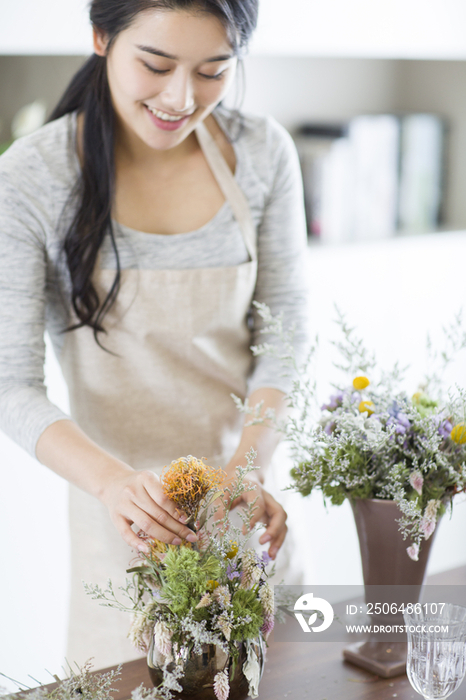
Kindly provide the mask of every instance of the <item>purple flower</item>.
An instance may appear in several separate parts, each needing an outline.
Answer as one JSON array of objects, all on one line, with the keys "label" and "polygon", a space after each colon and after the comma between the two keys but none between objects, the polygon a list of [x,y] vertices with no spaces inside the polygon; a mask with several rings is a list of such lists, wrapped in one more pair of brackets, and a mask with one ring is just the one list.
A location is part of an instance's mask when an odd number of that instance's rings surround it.
[{"label": "purple flower", "polygon": [[342,393],[344,392],[337,392],[339,393],[333,395],[330,397],[330,401],[326,404],[322,405],[321,410],[327,410],[332,411],[341,406],[344,394]]},{"label": "purple flower", "polygon": [[453,427],[450,421],[448,420],[444,420],[446,421],[441,422],[438,428],[438,431],[440,435],[444,438],[449,438]]},{"label": "purple flower", "polygon": [[230,562],[227,567],[227,572],[226,572],[228,580],[232,581],[236,578],[240,578],[241,574],[236,570],[235,565]]},{"label": "purple flower", "polygon": [[267,566],[272,560],[270,556],[266,550],[265,549],[262,553],[262,562],[264,566]]},{"label": "purple flower", "polygon": [[397,434],[404,435],[408,430],[412,426],[408,418],[404,413],[400,412],[393,412],[393,410],[390,410],[391,415],[387,422],[387,426],[391,425],[395,425],[395,431]]},{"label": "purple flower", "polygon": [[396,414],[396,418],[397,422],[406,428],[410,428],[411,424],[408,418],[404,413],[400,412]]},{"label": "purple flower", "polygon": [[324,430],[324,432],[329,435],[332,433],[335,427],[335,423],[333,422],[329,422],[325,425]]}]

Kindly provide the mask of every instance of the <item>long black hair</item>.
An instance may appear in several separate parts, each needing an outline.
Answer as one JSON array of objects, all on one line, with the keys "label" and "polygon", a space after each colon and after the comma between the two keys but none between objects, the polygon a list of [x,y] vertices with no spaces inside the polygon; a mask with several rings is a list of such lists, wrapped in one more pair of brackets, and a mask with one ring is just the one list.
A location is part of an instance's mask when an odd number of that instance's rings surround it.
[{"label": "long black hair", "polygon": [[[78,207],[64,238],[64,251],[72,285],[72,306],[79,321],[67,330],[86,326],[92,327],[97,341],[97,332],[103,331],[102,320],[116,298],[120,284],[120,264],[111,216],[115,184],[114,142],[115,134],[115,116],[107,76],[106,57],[93,54],[73,78],[50,117],[49,122],[75,111],[83,114],[84,127],[82,137],[82,173],[78,186]],[[105,35],[107,42],[107,54],[119,33],[128,28],[139,13],[152,9],[196,11],[214,15],[222,22],[232,47],[237,54],[246,46],[257,22],[258,0],[93,0],[90,4],[90,19],[94,28]],[[116,274],[112,285],[105,299],[101,301],[92,282],[92,276],[99,250],[106,235],[110,237],[116,260]]]}]

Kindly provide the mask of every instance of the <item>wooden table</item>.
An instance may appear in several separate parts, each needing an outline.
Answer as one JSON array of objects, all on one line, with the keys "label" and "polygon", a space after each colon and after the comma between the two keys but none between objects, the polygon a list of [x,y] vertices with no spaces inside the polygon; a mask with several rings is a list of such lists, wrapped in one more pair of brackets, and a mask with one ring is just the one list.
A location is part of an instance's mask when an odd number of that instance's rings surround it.
[{"label": "wooden table", "polygon": [[[332,642],[322,643],[276,642],[272,641],[267,652],[267,660],[259,691],[259,700],[351,700],[420,700],[420,696],[414,691],[405,675],[391,679],[381,679],[373,674],[345,662],[342,658],[343,643]],[[142,683],[150,688],[151,684],[144,658],[123,664],[120,682],[116,684],[118,692],[114,693],[115,700],[128,700],[131,696],[131,691]],[[466,585],[466,566],[461,568],[428,578],[428,583],[437,584]],[[452,700],[466,700],[466,679],[460,688],[451,696]]]},{"label": "wooden table", "polygon": [[[402,676],[392,679],[381,679],[344,661],[342,657],[343,644],[331,642],[319,644],[299,643],[272,643],[268,650],[265,671],[259,689],[259,700],[360,700],[420,700],[420,696],[413,690],[406,676]],[[121,681],[118,685],[119,692],[114,694],[116,700],[127,700],[131,695],[131,691],[143,682],[147,687],[151,687],[145,659],[140,659],[123,665]],[[453,696],[451,700],[466,700],[466,680]]]}]

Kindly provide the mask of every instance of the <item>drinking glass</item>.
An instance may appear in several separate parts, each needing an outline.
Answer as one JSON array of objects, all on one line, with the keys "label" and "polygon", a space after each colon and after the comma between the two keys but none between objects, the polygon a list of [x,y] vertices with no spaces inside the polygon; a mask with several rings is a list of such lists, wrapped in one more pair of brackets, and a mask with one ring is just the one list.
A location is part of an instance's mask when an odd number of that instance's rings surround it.
[{"label": "drinking glass", "polygon": [[460,685],[466,674],[466,607],[445,603],[421,603],[408,606],[409,612],[404,611],[404,618],[407,629],[408,643],[407,675],[412,686],[425,700],[443,700],[451,695]]}]

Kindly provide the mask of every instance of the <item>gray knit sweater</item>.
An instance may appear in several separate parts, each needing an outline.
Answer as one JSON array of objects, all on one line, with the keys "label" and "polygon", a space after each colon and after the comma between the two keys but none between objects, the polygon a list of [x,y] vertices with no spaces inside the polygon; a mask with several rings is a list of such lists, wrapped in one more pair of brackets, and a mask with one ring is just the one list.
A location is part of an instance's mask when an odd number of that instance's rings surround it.
[{"label": "gray knit sweater", "polygon": [[[70,311],[70,282],[62,251],[63,239],[74,212],[71,194],[81,172],[76,153],[76,115],[72,114],[48,124],[33,134],[15,142],[0,159],[0,428],[33,456],[38,438],[50,424],[67,416],[48,400],[44,384],[44,329],[48,330],[59,359]],[[271,118],[244,117],[241,130],[237,114],[218,109],[215,114],[223,130],[232,139],[237,161],[235,177],[249,201],[258,236],[258,273],[255,299],[268,304],[274,313],[283,311],[288,323],[297,323],[296,345],[299,354],[306,342],[306,241],[301,180],[298,160],[290,135]],[[122,268],[173,269],[238,265],[249,260],[241,232],[229,206],[226,202],[212,220],[198,230],[170,236],[144,233],[117,225],[116,234]],[[272,387],[288,391],[290,386],[276,360],[259,356],[255,362],[248,386],[250,392],[260,387]],[[106,269],[115,267],[114,255],[107,239],[102,246],[101,263]],[[260,320],[256,317],[251,339],[252,345],[262,341]]]}]

